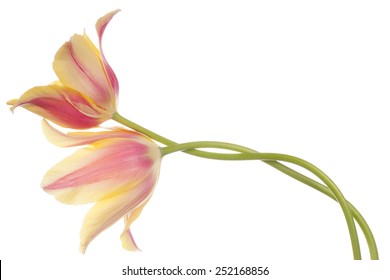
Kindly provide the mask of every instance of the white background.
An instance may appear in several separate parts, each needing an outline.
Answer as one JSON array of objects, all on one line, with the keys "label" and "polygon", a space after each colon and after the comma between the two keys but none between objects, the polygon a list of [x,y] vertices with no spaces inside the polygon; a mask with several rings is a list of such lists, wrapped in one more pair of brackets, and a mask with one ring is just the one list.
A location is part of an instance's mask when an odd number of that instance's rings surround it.
[{"label": "white background", "polygon": [[[15,1],[1,1],[0,8],[1,43],[0,48],[1,64],[0,127],[1,131],[0,238],[0,255],[5,279],[129,279],[121,274],[123,268],[145,266],[149,268],[174,267],[212,269],[217,266],[268,266],[271,273],[266,279],[327,279],[331,278],[388,279],[389,271],[386,267],[390,258],[389,199],[389,150],[390,5],[388,1],[75,1]],[[90,206],[69,206],[60,204],[40,189],[40,179],[49,168],[73,151],[54,147],[41,134],[40,117],[18,108],[12,116],[4,102],[19,96],[32,86],[48,84],[56,79],[51,65],[55,52],[71,35],[85,31],[96,43],[95,20],[117,7],[122,9],[107,28],[104,39],[105,54],[121,83],[119,112],[138,123],[176,141],[215,140],[232,142],[265,152],[281,152],[301,157],[317,165],[335,181],[349,200],[361,211],[374,232],[382,260],[378,262],[353,262],[347,229],[340,207],[328,198],[261,163],[209,161],[182,154],[171,155],[163,160],[160,179],[153,197],[133,227],[133,234],[143,252],[132,253],[122,250],[119,237],[123,224],[119,222],[94,240],[84,256],[78,252],[79,230],[84,215]],[[361,235],[362,254],[368,260],[368,252]],[[188,279],[212,279],[207,277],[188,277]],[[132,279],[150,279],[146,276]]]}]

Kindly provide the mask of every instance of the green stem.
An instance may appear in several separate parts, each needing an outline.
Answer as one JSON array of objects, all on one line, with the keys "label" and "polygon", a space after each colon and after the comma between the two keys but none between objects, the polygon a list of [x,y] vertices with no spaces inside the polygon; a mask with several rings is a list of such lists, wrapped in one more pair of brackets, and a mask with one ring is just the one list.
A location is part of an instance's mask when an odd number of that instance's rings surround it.
[{"label": "green stem", "polygon": [[[308,177],[280,163],[276,161],[267,161],[266,163],[280,171],[285,174],[311,187],[333,199],[337,201],[333,194],[327,187]],[[371,230],[368,224],[364,218],[358,210],[348,201],[347,202],[349,207],[354,218],[357,222],[362,230],[368,245],[370,254],[370,258],[373,260],[378,260],[379,256],[377,247],[375,239]]]},{"label": "green stem", "polygon": [[[343,197],[336,186],[337,197],[332,191],[332,190],[310,178],[297,172],[290,168],[278,162],[277,159],[270,158],[268,159],[261,159],[266,163],[289,176],[301,182],[306,184],[330,197],[335,200],[341,202],[340,204],[346,217],[349,230],[350,230],[351,240],[354,250],[353,249],[355,259],[360,259],[360,250],[355,226],[351,217],[351,213],[361,227],[369,247],[371,259],[378,259],[378,253],[376,243],[372,233],[367,223],[357,209]],[[128,127],[138,131],[161,143],[169,146],[178,144],[177,143],[153,132],[121,116],[120,114],[116,113],[113,117],[114,120]],[[224,154],[209,152],[194,149],[186,150],[191,147],[184,147],[186,153],[205,158],[222,159],[227,159],[232,160],[231,156],[235,157],[237,156],[246,157],[247,155]],[[298,159],[298,162],[309,168],[314,167],[317,174],[324,178],[327,183],[331,184],[334,192],[334,184],[324,173],[309,163],[300,159]],[[258,152],[248,148],[236,145],[228,144],[229,145],[228,149],[237,151],[242,153],[255,154]],[[297,158],[285,155],[284,154],[282,159],[291,162],[291,160],[295,161]],[[165,147],[165,153],[169,152],[168,147]],[[181,148],[176,146],[176,148],[183,149],[183,145]],[[249,157],[257,157],[252,155]],[[240,158],[235,158],[236,160]]]},{"label": "green stem", "polygon": [[[216,159],[231,160],[243,160],[282,161],[292,163],[308,170],[321,179],[334,195],[341,207],[345,217],[350,235],[354,259],[361,259],[359,241],[354,221],[347,202],[340,190],[330,178],[323,172],[315,166],[308,162],[299,158],[284,154],[270,153],[241,153],[239,154],[221,154],[216,157]],[[243,147],[229,143],[205,141],[194,142],[172,145],[162,148],[163,156],[174,152],[181,151],[192,150],[202,148],[214,148],[237,151],[241,151]]]}]

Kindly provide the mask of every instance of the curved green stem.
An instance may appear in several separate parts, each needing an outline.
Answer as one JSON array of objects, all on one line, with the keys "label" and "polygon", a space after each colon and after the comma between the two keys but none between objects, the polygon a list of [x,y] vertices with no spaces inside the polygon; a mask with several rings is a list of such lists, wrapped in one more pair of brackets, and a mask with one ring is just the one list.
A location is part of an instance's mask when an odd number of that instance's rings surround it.
[{"label": "curved green stem", "polygon": [[[371,259],[379,259],[376,243],[372,233],[367,223],[357,209],[343,197],[341,193],[335,195],[332,190],[310,178],[297,172],[290,168],[278,162],[277,159],[272,158],[270,159],[260,159],[269,165],[297,180],[310,186],[337,201],[342,202],[341,206],[346,217],[349,230],[350,230],[351,240],[354,250],[354,259],[360,259],[360,250],[355,226],[353,222],[351,224],[351,213],[361,227],[369,247]],[[161,143],[169,146],[176,145],[177,143],[153,132],[127,119],[116,113],[113,117],[114,120],[128,127],[138,131]],[[231,156],[235,157],[241,155],[216,153],[192,149],[188,145],[183,152],[204,158],[223,159],[232,160]],[[251,154],[256,154],[257,152],[248,148],[236,145],[228,144],[230,145],[228,149],[243,153]],[[321,171],[319,169],[315,172],[322,177],[325,175],[324,179],[328,183],[335,186],[333,182]],[[309,168],[316,167],[305,161],[298,159],[299,162]],[[283,160],[290,162],[289,160],[295,160],[296,158],[284,155]],[[165,147],[165,153],[169,152],[168,147]],[[175,147],[181,149],[184,147],[177,146]],[[240,156],[243,157],[248,156],[246,154]],[[250,158],[254,160],[259,158]],[[252,155],[249,157],[257,157]],[[237,161],[239,158],[235,158]]]},{"label": "curved green stem", "polygon": [[[266,163],[280,171],[285,174],[311,187],[333,199],[337,201],[333,194],[327,187],[308,177],[280,163],[276,161],[267,161]],[[368,224],[364,218],[358,210],[348,201],[347,202],[349,207],[354,218],[357,222],[361,228],[367,242],[370,254],[370,258],[373,260],[379,260],[379,255],[375,239],[371,230]]]},{"label": "curved green stem", "polygon": [[[243,160],[282,161],[292,163],[304,168],[320,178],[334,195],[341,207],[345,217],[350,235],[352,245],[353,253],[355,259],[361,259],[359,241],[354,221],[347,202],[340,190],[330,178],[323,172],[315,166],[305,160],[292,156],[283,154],[271,153],[260,153],[248,152],[250,153],[230,154],[221,154],[216,157],[216,159],[231,160]],[[163,156],[178,151],[192,150],[200,148],[214,148],[237,151],[242,150],[242,147],[229,143],[205,141],[194,142],[172,145],[162,148]]]}]

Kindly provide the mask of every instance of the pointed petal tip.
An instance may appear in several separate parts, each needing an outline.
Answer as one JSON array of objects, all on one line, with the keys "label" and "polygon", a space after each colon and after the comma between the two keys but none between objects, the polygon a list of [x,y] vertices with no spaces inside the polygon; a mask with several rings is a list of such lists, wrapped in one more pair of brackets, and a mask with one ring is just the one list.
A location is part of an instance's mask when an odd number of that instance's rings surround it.
[{"label": "pointed petal tip", "polygon": [[104,30],[107,25],[113,17],[115,15],[122,10],[119,9],[116,9],[99,18],[96,23],[95,26],[97,31],[100,37],[101,34]]},{"label": "pointed petal tip", "polygon": [[129,230],[127,230],[123,232],[120,237],[122,244],[123,249],[133,252],[142,252],[142,251],[137,245],[135,242],[133,237]]},{"label": "pointed petal tip", "polygon": [[13,106],[17,103],[18,99],[13,99],[8,101],[7,100],[6,104],[12,106]]},{"label": "pointed petal tip", "polygon": [[83,254],[84,255],[88,246],[88,244],[80,243],[79,252]]},{"label": "pointed petal tip", "polygon": [[97,22],[103,22],[109,20],[115,15],[122,10],[120,9],[116,9],[114,10],[110,12],[109,12],[103,16],[99,18]]},{"label": "pointed petal tip", "polygon": [[7,101],[6,104],[12,107],[9,108],[12,113],[14,113],[14,111],[18,104],[16,103],[18,103],[18,99],[14,99]]}]

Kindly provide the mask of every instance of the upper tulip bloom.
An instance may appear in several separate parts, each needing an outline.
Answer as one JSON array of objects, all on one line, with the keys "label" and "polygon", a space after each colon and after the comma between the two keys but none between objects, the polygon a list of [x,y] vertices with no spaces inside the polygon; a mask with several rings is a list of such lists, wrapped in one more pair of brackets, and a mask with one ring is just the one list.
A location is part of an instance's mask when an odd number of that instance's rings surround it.
[{"label": "upper tulip bloom", "polygon": [[102,39],[104,31],[106,27],[112,18],[120,10],[116,10],[109,13],[98,20],[96,24],[96,28],[99,39],[99,49],[93,44],[86,34],[82,35],[76,34],[57,51],[53,64],[53,68],[59,80],[56,82],[47,86],[39,86],[32,88],[23,94],[19,99],[9,101],[8,104],[12,105],[11,110],[21,106],[61,126],[76,129],[82,129],[94,127],[107,120],[111,119],[117,108],[117,100],[119,89],[118,81],[112,69],[107,62],[102,50]]},{"label": "upper tulip bloom", "polygon": [[73,132],[66,134],[62,133],[43,121],[43,130],[49,141],[60,146],[66,147],[83,145],[87,145],[59,163],[49,170],[44,177],[42,183],[42,188],[61,202],[69,204],[80,204],[96,202],[85,217],[80,234],[81,241],[80,246],[81,252],[85,252],[88,245],[98,234],[116,222],[119,218],[124,217],[125,227],[121,235],[122,245],[127,250],[138,250],[129,228],[133,221],[137,219],[145,205],[151,196],[158,177],[161,160],[161,150],[154,142],[142,134],[130,130],[115,128],[107,131],[93,132]]}]

